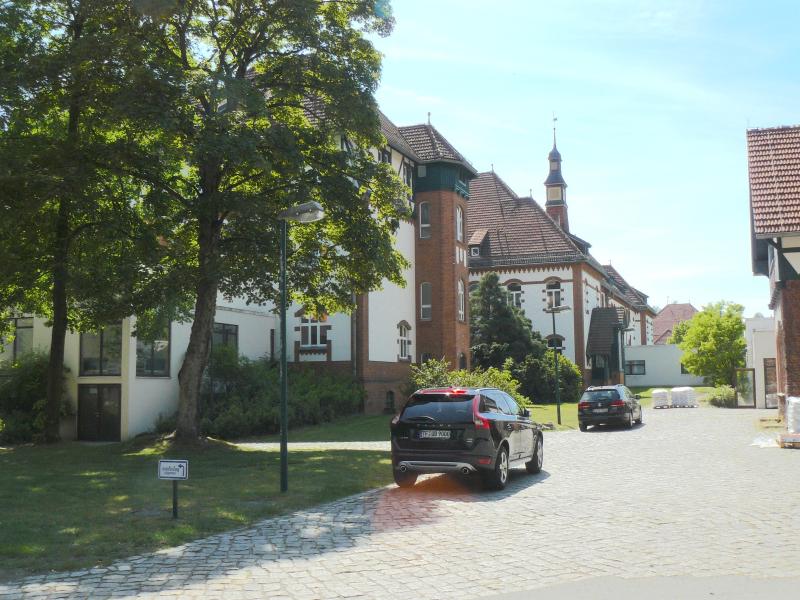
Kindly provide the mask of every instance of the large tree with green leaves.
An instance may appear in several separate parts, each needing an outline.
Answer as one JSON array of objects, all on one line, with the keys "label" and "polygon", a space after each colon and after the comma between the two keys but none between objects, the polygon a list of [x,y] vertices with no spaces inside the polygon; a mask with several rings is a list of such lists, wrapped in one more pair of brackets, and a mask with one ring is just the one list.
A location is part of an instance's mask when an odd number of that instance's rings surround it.
[{"label": "large tree with green leaves", "polygon": [[140,183],[109,167],[119,160],[116,150],[124,147],[126,156],[141,156],[142,146],[126,127],[129,120],[124,102],[134,84],[132,77],[148,60],[131,22],[128,2],[114,0],[0,1],[0,317],[11,312],[31,312],[48,317],[52,325],[48,374],[45,440],[58,440],[65,335],[69,328],[84,329],[117,320],[133,310],[136,285],[149,259],[157,260],[155,238],[139,211]]},{"label": "large tree with green leaves", "polygon": [[546,346],[541,340],[539,335],[532,332],[531,321],[516,307],[511,305],[507,291],[500,285],[497,273],[487,273],[481,280],[478,287],[470,296],[471,340],[472,364],[484,368],[492,367],[501,368],[510,357],[515,363],[522,362],[529,354],[540,358],[546,350]]},{"label": "large tree with green leaves", "polygon": [[716,385],[725,384],[736,385],[735,369],[744,366],[745,362],[746,345],[744,337],[743,305],[722,301],[705,306],[689,320],[680,323],[675,328],[669,343],[676,343],[683,350],[682,363],[691,374],[705,377],[708,382]]},{"label": "large tree with green leaves", "polygon": [[279,214],[292,205],[313,199],[323,206],[327,217],[319,223],[290,228],[289,285],[291,293],[312,312],[350,309],[356,294],[379,287],[384,278],[402,284],[403,257],[394,249],[393,238],[400,219],[409,216],[404,187],[389,165],[376,162],[368,149],[383,145],[374,93],[379,79],[380,59],[367,34],[388,32],[393,23],[384,0],[186,0],[179,2],[140,0],[135,3],[142,26],[142,41],[159,62],[145,67],[157,82],[158,95],[145,91],[151,101],[146,107],[137,99],[142,90],[131,90],[130,107],[139,123],[141,110],[153,115],[153,157],[145,161],[134,155],[121,162],[120,173],[147,184],[145,200],[162,231],[161,288],[153,291],[174,314],[192,315],[192,330],[181,372],[177,435],[188,439],[198,436],[197,400],[208,355],[218,294],[244,297],[255,304],[276,300],[279,265]]}]

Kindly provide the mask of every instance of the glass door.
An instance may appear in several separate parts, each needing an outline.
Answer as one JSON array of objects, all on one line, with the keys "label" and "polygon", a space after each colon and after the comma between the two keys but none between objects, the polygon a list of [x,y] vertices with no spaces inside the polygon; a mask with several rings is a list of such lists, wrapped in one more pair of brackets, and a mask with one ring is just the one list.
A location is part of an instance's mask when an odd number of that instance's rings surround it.
[{"label": "glass door", "polygon": [[735,373],[736,377],[736,387],[737,407],[744,408],[755,408],[756,404],[755,387],[755,369],[751,368],[746,368],[742,369],[736,369]]}]

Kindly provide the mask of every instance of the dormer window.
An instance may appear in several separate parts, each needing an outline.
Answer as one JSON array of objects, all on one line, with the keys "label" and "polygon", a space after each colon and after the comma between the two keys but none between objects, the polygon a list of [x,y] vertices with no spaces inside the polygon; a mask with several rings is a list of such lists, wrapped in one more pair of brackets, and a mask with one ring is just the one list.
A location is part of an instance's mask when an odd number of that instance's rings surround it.
[{"label": "dormer window", "polygon": [[470,249],[470,256],[473,257],[479,257],[480,255],[480,247],[478,246],[472,246]]}]

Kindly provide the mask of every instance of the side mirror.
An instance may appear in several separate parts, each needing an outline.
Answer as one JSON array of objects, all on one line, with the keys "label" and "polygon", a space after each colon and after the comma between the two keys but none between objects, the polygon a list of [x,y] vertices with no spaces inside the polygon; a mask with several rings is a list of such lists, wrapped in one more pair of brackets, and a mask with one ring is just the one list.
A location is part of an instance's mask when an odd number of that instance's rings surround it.
[{"label": "side mirror", "polygon": [[523,408],[522,411],[522,416],[525,417],[530,417],[530,410],[526,408]]},{"label": "side mirror", "polygon": [[640,395],[635,393],[634,398],[638,400],[641,399]]}]

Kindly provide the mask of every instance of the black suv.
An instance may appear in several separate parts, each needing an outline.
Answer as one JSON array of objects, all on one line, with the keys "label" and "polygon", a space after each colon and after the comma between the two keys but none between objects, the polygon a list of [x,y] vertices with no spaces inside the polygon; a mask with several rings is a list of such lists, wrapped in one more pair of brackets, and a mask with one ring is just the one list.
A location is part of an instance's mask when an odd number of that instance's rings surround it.
[{"label": "black suv", "polygon": [[464,475],[479,472],[486,487],[500,490],[506,486],[510,468],[524,465],[529,473],[539,473],[542,467],[543,451],[543,439],[540,426],[531,421],[529,411],[518,406],[511,396],[501,390],[490,388],[451,388],[422,389],[413,394],[391,424],[392,460],[395,482],[402,487],[413,486],[419,473],[459,473]]},{"label": "black suv", "polygon": [[589,387],[583,394],[578,405],[578,415],[579,427],[581,431],[586,431],[589,425],[614,423],[623,425],[629,428],[633,427],[634,423],[641,424],[643,419],[642,408],[639,402],[640,396],[634,394],[624,385]]}]

